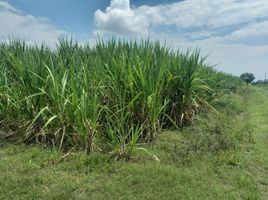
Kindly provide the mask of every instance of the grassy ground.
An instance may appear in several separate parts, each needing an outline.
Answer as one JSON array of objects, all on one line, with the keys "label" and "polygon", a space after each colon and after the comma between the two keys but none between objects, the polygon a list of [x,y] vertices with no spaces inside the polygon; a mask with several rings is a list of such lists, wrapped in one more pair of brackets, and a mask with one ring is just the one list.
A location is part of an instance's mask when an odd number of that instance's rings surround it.
[{"label": "grassy ground", "polygon": [[202,115],[195,125],[182,131],[168,131],[161,133],[152,144],[145,146],[146,150],[141,149],[137,150],[129,162],[117,161],[107,155],[97,154],[85,155],[81,153],[71,152],[67,154],[42,146],[35,145],[13,144],[0,141],[0,199],[140,199],[268,199],[268,110],[268,88],[262,87],[255,87],[248,90],[244,90],[243,95],[226,98],[214,106],[218,108],[218,113],[212,112]]},{"label": "grassy ground", "polygon": [[252,121],[255,126],[254,129],[254,133],[255,141],[254,148],[245,155],[247,159],[248,165],[248,170],[254,178],[258,184],[258,191],[262,199],[268,199],[268,122],[268,86],[259,87],[255,87],[253,91],[252,89],[252,94],[249,99],[248,108],[249,112],[252,113]]}]

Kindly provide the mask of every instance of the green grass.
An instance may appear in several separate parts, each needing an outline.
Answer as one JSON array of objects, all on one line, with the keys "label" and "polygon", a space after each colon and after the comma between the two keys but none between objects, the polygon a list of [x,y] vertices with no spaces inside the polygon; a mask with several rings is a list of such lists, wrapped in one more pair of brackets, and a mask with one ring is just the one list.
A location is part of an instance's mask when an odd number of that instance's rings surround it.
[{"label": "green grass", "polygon": [[252,89],[252,94],[248,100],[248,109],[252,114],[253,119],[252,120],[255,127],[254,135],[255,137],[255,141],[254,148],[248,152],[247,157],[247,161],[249,164],[248,168],[249,168],[251,174],[255,179],[258,183],[259,187],[259,191],[264,200],[268,198],[268,122],[267,124],[268,118],[268,86],[257,86]]},{"label": "green grass", "polygon": [[15,144],[4,142],[0,142],[0,199],[214,199],[268,199],[268,186],[267,182],[268,178],[268,127],[267,123],[268,117],[268,87],[253,87],[244,89],[236,94],[225,95],[221,100],[214,102],[213,106],[217,109],[217,113],[211,110],[200,115],[193,125],[180,131],[165,131],[158,134],[153,142],[142,145],[147,150],[136,149],[129,161],[117,161],[109,155],[96,152],[88,155],[74,150],[67,155],[58,150],[36,145]]}]

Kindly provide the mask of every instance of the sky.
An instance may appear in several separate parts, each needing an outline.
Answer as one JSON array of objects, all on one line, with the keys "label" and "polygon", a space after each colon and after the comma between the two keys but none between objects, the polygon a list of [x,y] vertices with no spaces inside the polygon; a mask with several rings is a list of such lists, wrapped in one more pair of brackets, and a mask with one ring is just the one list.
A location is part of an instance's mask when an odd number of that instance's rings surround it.
[{"label": "sky", "polygon": [[138,38],[149,37],[153,40],[157,40],[172,46],[176,49],[183,51],[190,49],[199,49],[204,56],[208,55],[207,62],[222,71],[236,75],[246,72],[254,73],[257,79],[264,79],[264,72],[268,72],[268,0],[0,0],[0,41],[13,37],[25,39],[30,43],[35,43],[39,44],[45,42],[50,45],[55,44],[61,35],[72,37],[79,42],[83,43],[87,42],[94,44],[98,36],[105,38],[115,36],[119,38]]}]

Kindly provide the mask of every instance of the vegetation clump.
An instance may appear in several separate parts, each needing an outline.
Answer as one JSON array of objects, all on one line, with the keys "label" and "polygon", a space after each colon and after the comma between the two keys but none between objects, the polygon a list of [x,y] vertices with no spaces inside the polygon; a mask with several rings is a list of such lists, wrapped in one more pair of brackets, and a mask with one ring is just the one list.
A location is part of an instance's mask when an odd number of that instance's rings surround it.
[{"label": "vegetation clump", "polygon": [[132,41],[122,41],[113,39],[106,42],[99,40],[95,46],[85,45],[79,45],[71,40],[60,39],[59,44],[54,50],[44,45],[39,47],[26,45],[25,42],[16,40],[0,44],[0,126],[11,133],[4,138],[10,138],[27,142],[35,141],[54,145],[66,149],[75,146],[88,152],[97,151],[110,152],[120,156],[124,156],[133,150],[139,142],[151,141],[160,130],[181,127],[191,124],[198,112],[207,108],[213,100],[223,93],[235,91],[240,82],[239,78],[217,71],[205,63],[205,60],[198,51],[182,53],[173,51],[157,42],[146,40],[140,42]]},{"label": "vegetation clump", "polygon": [[241,81],[242,79],[247,85],[252,82],[254,81],[255,77],[253,74],[249,73],[243,73],[242,75],[241,73],[240,79],[241,77]]}]

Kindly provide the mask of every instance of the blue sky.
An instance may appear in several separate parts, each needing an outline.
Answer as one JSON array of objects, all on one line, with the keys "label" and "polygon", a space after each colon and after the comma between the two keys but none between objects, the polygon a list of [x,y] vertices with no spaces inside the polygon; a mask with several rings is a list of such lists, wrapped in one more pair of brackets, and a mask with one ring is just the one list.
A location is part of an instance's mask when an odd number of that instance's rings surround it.
[{"label": "blue sky", "polygon": [[176,0],[60,0],[0,0],[0,34],[3,40],[11,36],[23,38],[32,43],[41,43],[43,40],[49,44],[55,43],[60,35],[64,35],[71,36],[80,42],[91,42],[93,45],[97,35],[108,38],[115,34],[119,37],[134,38],[146,37],[150,36],[151,40],[159,40],[182,50],[199,48],[204,55],[209,54],[207,61],[211,64],[217,64],[217,68],[223,71],[238,75],[246,71],[255,73],[257,79],[263,78],[264,72],[268,72],[268,0],[186,0],[182,1]]}]

